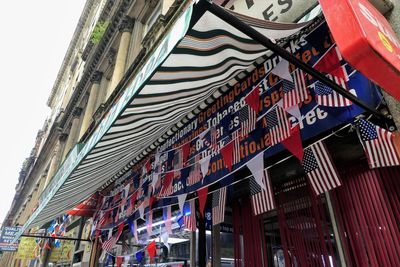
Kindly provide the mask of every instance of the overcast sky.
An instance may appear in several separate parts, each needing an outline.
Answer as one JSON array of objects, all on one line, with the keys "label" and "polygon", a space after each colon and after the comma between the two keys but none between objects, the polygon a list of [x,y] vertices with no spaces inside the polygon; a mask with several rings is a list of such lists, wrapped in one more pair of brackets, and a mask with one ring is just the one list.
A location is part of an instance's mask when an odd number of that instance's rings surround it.
[{"label": "overcast sky", "polygon": [[46,104],[47,99],[49,95],[83,8],[85,0],[38,0],[34,1],[26,0],[18,1],[0,0],[0,97],[1,101],[0,106],[0,189],[0,224],[4,219],[12,202],[20,169],[24,160],[29,154],[33,146],[37,132],[42,126],[50,111]]}]

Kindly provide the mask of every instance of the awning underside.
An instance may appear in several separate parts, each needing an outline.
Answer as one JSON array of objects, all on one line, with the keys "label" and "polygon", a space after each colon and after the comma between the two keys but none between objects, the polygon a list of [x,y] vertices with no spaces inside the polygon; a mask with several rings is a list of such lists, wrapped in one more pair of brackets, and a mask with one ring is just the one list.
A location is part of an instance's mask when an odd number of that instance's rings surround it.
[{"label": "awning underside", "polygon": [[[41,211],[33,214],[30,226],[39,226],[70,210],[97,190],[138,156],[153,143],[162,141],[161,137],[171,130],[171,128],[200,106],[204,106],[205,101],[219,96],[225,90],[236,82],[241,73],[246,73],[255,68],[256,60],[267,54],[268,50],[214,15],[206,11],[178,44],[152,77],[133,98],[110,128],[69,177],[54,196]],[[279,42],[284,38],[297,33],[306,24],[281,24],[264,21],[237,15],[244,21],[268,37]]]}]

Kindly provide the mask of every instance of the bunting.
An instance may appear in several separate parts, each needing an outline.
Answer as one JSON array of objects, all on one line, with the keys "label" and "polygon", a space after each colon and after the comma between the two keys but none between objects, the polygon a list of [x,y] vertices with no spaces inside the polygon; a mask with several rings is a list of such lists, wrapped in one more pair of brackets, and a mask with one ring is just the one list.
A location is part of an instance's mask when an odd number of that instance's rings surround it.
[{"label": "bunting", "polygon": [[170,234],[172,234],[172,228],[171,211],[171,206],[168,206],[163,208],[163,219],[165,224],[166,232]]},{"label": "bunting", "polygon": [[271,145],[275,145],[279,143],[290,136],[290,123],[288,119],[287,114],[285,110],[279,106],[277,106],[271,110],[266,114],[267,126],[267,131],[269,132],[271,139]]},{"label": "bunting", "polygon": [[223,222],[224,222],[225,207],[226,197],[226,187],[223,187],[212,194],[212,224],[215,225],[219,224]]},{"label": "bunting", "polygon": [[357,125],[359,138],[362,145],[365,153],[367,157],[370,168],[386,167],[399,165],[400,163],[399,155],[395,147],[394,140],[395,136],[392,132],[388,131],[365,120],[360,119]]},{"label": "bunting", "polygon": [[196,231],[197,227],[196,226],[196,214],[195,203],[195,199],[191,199],[190,201],[189,199],[189,208],[190,210],[188,214],[184,214],[184,217],[183,215],[184,220],[185,228],[192,232]]},{"label": "bunting", "polygon": [[[349,79],[345,66],[341,64],[342,58],[337,46],[332,46],[314,66],[315,69],[321,72],[326,73],[327,77],[343,88],[348,90],[347,82]],[[344,107],[352,105],[352,102],[348,99],[334,91],[329,87],[318,81],[314,84],[314,88],[316,96],[316,100],[319,105],[333,107]]]},{"label": "bunting", "polygon": [[152,263],[154,258],[156,255],[156,243],[157,242],[154,241],[150,242],[147,246],[147,250],[149,255],[150,261],[150,263]]},{"label": "bunting", "polygon": [[303,165],[305,172],[310,182],[315,193],[318,195],[335,188],[341,185],[341,182],[339,176],[324,144],[323,141],[319,141],[304,150],[304,154]]},{"label": "bunting", "polygon": [[273,191],[267,169],[263,170],[263,183],[267,189],[264,190],[255,179],[254,177],[251,177],[249,183],[250,181],[251,202],[253,209],[254,215],[258,215],[267,212],[276,208],[273,195]]},{"label": "bunting", "polygon": [[252,175],[257,183],[262,189],[267,190],[264,177],[264,153],[262,152],[258,154],[254,157],[254,158],[249,161],[248,161],[246,165],[252,174]]},{"label": "bunting", "polygon": [[147,215],[147,220],[145,221],[147,221],[146,225],[148,237],[149,238],[151,237],[153,233],[152,229],[153,225],[152,227],[152,221],[153,213],[151,209]]},{"label": "bunting", "polygon": [[300,162],[303,160],[304,150],[302,145],[302,141],[300,133],[300,127],[298,123],[297,125],[290,129],[290,136],[282,141],[282,145],[296,157]]},{"label": "bunting", "polygon": [[245,97],[245,101],[252,109],[256,114],[258,114],[260,105],[260,94],[259,87],[257,84],[257,86],[253,88],[251,92],[246,96]]},{"label": "bunting", "polygon": [[200,164],[201,170],[203,177],[203,178],[207,175],[208,171],[211,158],[211,155],[209,155],[205,157],[200,160]]},{"label": "bunting", "polygon": [[286,60],[282,59],[272,70],[271,73],[275,75],[280,77],[280,78],[284,79],[293,83],[294,82],[289,70],[289,62]]},{"label": "bunting", "polygon": [[207,199],[208,190],[208,186],[206,186],[198,190],[197,191],[199,203],[199,208],[200,216],[204,218],[204,210]]},{"label": "bunting", "polygon": [[177,196],[178,200],[179,208],[182,215],[183,213],[183,209],[187,194],[182,194]]}]

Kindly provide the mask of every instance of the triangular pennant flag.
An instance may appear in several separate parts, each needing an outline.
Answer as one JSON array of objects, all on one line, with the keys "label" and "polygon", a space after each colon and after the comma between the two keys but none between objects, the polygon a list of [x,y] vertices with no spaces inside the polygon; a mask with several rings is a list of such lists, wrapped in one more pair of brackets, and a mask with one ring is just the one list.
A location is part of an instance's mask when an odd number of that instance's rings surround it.
[{"label": "triangular pennant flag", "polygon": [[130,256],[128,255],[129,256],[124,256],[124,263],[123,267],[128,267],[129,262],[130,260]]},{"label": "triangular pennant flag", "polygon": [[118,240],[121,235],[123,231],[124,226],[124,222],[123,222],[119,224],[118,227],[116,238],[116,241],[118,241]]},{"label": "triangular pennant flag", "polygon": [[148,205],[150,211],[151,210],[152,210],[153,203],[157,200],[156,199],[154,196],[153,196],[149,197]]},{"label": "triangular pennant flag", "polygon": [[152,182],[151,184],[153,188],[153,192],[155,191],[155,187],[157,183],[159,178],[159,174],[157,173],[153,173],[152,176]]},{"label": "triangular pennant flag", "polygon": [[168,241],[169,237],[169,233],[168,232],[164,232],[161,236],[161,239],[163,243],[168,249],[169,251],[170,249],[170,247]]},{"label": "triangular pennant flag", "polygon": [[232,141],[230,142],[221,148],[220,152],[222,155],[226,167],[231,173],[232,169],[233,157],[233,153],[234,141]]},{"label": "triangular pennant flag", "polygon": [[211,159],[211,155],[205,157],[200,160],[201,170],[203,177],[203,178],[207,175],[209,167],[210,159]]},{"label": "triangular pennant flag", "polygon": [[116,265],[117,267],[121,267],[122,265],[122,263],[123,257],[119,256],[117,257],[116,258]]},{"label": "triangular pennant flag", "polygon": [[256,87],[252,89],[252,90],[245,98],[245,102],[258,114],[260,102],[260,97],[259,88],[257,85]]},{"label": "triangular pennant flag", "polygon": [[103,250],[100,256],[98,261],[99,263],[103,263],[105,259],[106,255],[106,251],[104,250]]},{"label": "triangular pennant flag", "polygon": [[150,259],[150,263],[154,262],[153,261],[154,256],[155,258],[156,252],[156,243],[157,242],[153,241],[148,244],[147,249]]},{"label": "triangular pennant flag", "polygon": [[197,189],[199,204],[199,210],[200,214],[204,219],[204,210],[207,198],[208,191],[208,187],[207,186],[202,188],[198,190]]},{"label": "triangular pennant flag", "polygon": [[289,62],[283,59],[272,69],[271,73],[272,73],[277,76],[278,76],[283,79],[290,81],[293,83],[293,79],[289,71]]},{"label": "triangular pennant flag", "polygon": [[139,217],[144,220],[144,203],[141,203],[138,209],[139,211]]},{"label": "triangular pennant flag", "polygon": [[172,229],[171,212],[171,206],[168,206],[163,208],[163,219],[165,224],[166,232],[172,234]]},{"label": "triangular pennant flag", "polygon": [[152,212],[151,209],[147,215],[148,219],[147,217],[147,220],[146,226],[148,235],[149,239],[151,237],[153,232],[152,231]]},{"label": "triangular pennant flag", "polygon": [[166,173],[164,178],[163,183],[160,194],[163,195],[165,195],[168,191],[168,190],[172,184],[174,176],[174,171],[171,171]]},{"label": "triangular pennant flag", "polygon": [[136,191],[132,194],[131,199],[131,203],[130,203],[132,207],[134,207],[136,199],[137,199],[138,192]]},{"label": "triangular pennant flag", "polygon": [[205,135],[210,131],[210,128],[207,128],[207,129],[200,133],[199,135],[199,139],[204,139]]},{"label": "triangular pennant flag", "polygon": [[248,168],[251,172],[255,180],[260,187],[265,190],[267,189],[265,184],[264,181],[264,153],[262,152],[258,154],[257,154],[254,158],[247,162],[247,164],[246,164]]},{"label": "triangular pennant flag", "polygon": [[[301,113],[298,105],[293,105],[293,106],[286,108],[285,111],[296,118],[296,119],[300,121],[301,119]],[[282,99],[278,101],[277,104],[279,106],[282,108],[283,108],[283,101]]]},{"label": "triangular pennant flag", "polygon": [[138,238],[137,223],[137,222],[135,219],[133,222],[133,226],[135,230],[134,232],[134,236],[137,243],[138,243],[139,239]]},{"label": "triangular pennant flag", "polygon": [[179,208],[181,214],[183,214],[183,209],[187,194],[182,194],[177,196],[178,200]]},{"label": "triangular pennant flag", "polygon": [[302,145],[302,141],[300,133],[300,127],[298,123],[295,127],[290,130],[290,136],[282,141],[281,142],[284,147],[288,150],[297,158],[301,161],[303,160],[304,150]]},{"label": "triangular pennant flag", "polygon": [[159,169],[156,167],[159,165],[160,159],[160,154],[158,151],[155,155],[154,162],[155,170]]},{"label": "triangular pennant flag", "polygon": [[134,225],[132,216],[131,218],[129,218],[127,222],[128,222],[128,225],[130,230],[133,236],[134,235],[135,235],[136,230],[137,230]]},{"label": "triangular pennant flag", "polygon": [[187,160],[189,155],[190,149],[190,142],[185,142],[187,143],[183,144],[181,150],[182,148],[182,161],[184,164]]},{"label": "triangular pennant flag", "polygon": [[136,260],[138,263],[142,263],[141,262],[143,258],[143,251],[141,250],[135,253]]}]

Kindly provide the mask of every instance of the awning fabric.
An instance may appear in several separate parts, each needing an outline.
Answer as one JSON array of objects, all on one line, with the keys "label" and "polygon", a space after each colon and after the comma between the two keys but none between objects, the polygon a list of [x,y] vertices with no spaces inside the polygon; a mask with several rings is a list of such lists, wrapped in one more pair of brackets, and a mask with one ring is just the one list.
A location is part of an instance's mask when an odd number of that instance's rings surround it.
[{"label": "awning fabric", "polygon": [[[121,96],[105,117],[76,157],[69,165],[60,169],[53,180],[49,191],[42,197],[39,207],[24,226],[22,231],[33,226],[39,226],[71,209],[88,197],[124,168],[150,145],[157,141],[162,142],[164,133],[171,133],[171,128],[198,107],[204,106],[207,99],[221,95],[221,89],[234,84],[239,74],[254,69],[255,61],[268,53],[267,49],[219,18],[195,4],[188,7],[143,67],[128,84]],[[259,20],[235,14],[246,23],[278,43],[283,42],[285,38],[297,33],[308,24],[282,24]]]}]

